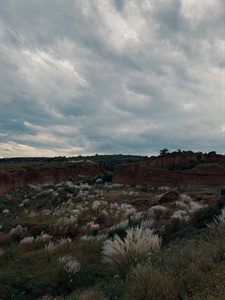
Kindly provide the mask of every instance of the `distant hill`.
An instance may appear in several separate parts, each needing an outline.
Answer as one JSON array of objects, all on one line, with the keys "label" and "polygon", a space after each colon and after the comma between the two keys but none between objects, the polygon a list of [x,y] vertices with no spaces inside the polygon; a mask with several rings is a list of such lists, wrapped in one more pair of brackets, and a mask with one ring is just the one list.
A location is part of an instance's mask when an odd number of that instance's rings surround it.
[{"label": "distant hill", "polygon": [[109,171],[113,171],[115,166],[118,165],[146,161],[151,161],[155,157],[151,157],[136,155],[124,155],[120,154],[106,155],[99,155],[97,154],[93,156],[87,156],[67,157],[63,156],[55,157],[26,157],[10,158],[6,158],[0,159],[0,170],[15,169],[22,168],[28,164],[34,164],[38,166],[38,167],[47,166],[61,165],[74,162],[83,161],[92,161],[96,163],[100,163],[104,165],[105,169]]}]

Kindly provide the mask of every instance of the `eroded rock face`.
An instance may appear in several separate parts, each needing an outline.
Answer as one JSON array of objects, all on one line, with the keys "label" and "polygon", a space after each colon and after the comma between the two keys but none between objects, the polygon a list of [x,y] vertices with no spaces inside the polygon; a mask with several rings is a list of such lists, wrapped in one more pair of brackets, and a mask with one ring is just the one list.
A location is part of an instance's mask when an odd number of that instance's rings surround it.
[{"label": "eroded rock face", "polygon": [[26,169],[22,171],[14,172],[0,172],[0,193],[5,192],[12,188],[24,187],[28,184],[36,184],[51,183],[55,183],[66,180],[70,177],[81,178],[87,178],[93,176],[100,175],[104,175],[105,171],[104,167],[100,164],[90,163],[75,163],[64,167],[44,168],[38,169],[32,166],[26,167]]},{"label": "eroded rock face", "polygon": [[[206,155],[193,153],[185,155],[178,153],[158,157],[150,162],[143,162],[139,163],[116,166],[114,174],[113,182],[121,184],[129,184],[159,186],[163,186],[165,185],[173,187],[180,186],[218,186],[225,185],[225,155],[219,155],[211,157]],[[181,166],[194,161],[198,161],[199,158],[199,164],[189,169],[171,170],[169,168],[177,166]]]}]

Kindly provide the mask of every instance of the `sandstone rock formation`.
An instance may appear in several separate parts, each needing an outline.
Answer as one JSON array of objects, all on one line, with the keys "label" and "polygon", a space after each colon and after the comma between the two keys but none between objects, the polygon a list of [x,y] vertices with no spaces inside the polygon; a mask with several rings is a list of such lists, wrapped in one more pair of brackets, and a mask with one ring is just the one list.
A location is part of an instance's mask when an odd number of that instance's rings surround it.
[{"label": "sandstone rock formation", "polygon": [[51,168],[49,167],[43,167],[39,169],[31,165],[26,167],[24,170],[11,172],[0,172],[0,193],[4,192],[12,188],[24,187],[28,184],[36,184],[51,183],[55,183],[66,180],[70,177],[81,178],[87,178],[93,176],[100,175],[104,175],[105,171],[103,165],[94,163],[87,163],[84,162],[80,163],[73,163],[68,165],[62,166],[56,166]]},{"label": "sandstone rock formation", "polygon": [[175,153],[162,155],[149,162],[145,162],[122,165],[115,167],[113,182],[121,184],[131,184],[157,186],[167,185],[172,187],[179,186],[221,186],[225,185],[225,155],[216,155],[211,157],[208,155],[190,152],[186,154],[182,153]]}]

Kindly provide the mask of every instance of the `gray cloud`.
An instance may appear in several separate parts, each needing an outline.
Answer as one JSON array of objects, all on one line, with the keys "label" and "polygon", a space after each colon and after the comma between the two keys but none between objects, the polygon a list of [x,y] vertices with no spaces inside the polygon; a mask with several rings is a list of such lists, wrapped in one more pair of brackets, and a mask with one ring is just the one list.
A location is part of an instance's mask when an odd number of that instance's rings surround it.
[{"label": "gray cloud", "polygon": [[1,61],[3,70],[1,85],[1,120],[2,126],[0,156],[54,155],[70,155],[104,153],[155,154],[165,147],[171,150],[184,149],[224,152],[225,148],[224,67],[224,2],[220,0],[199,2],[180,1],[131,1],[125,0],[89,1],[7,1],[3,0],[2,5],[1,25],[2,50]]}]

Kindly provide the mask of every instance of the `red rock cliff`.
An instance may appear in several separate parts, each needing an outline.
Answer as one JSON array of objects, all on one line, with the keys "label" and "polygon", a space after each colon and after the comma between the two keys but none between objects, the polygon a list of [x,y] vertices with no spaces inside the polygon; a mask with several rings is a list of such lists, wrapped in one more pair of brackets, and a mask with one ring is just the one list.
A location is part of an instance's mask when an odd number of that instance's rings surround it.
[{"label": "red rock cliff", "polygon": [[[113,181],[114,183],[159,186],[167,185],[172,186],[185,186],[189,185],[204,186],[218,186],[225,185],[225,156],[219,155],[211,158],[206,155],[195,153],[186,155],[178,153],[158,157],[150,162],[143,162],[139,163],[116,166],[115,169]],[[199,164],[191,169],[185,170],[169,170],[168,168],[180,165],[184,165],[191,161],[196,161],[199,160]]]},{"label": "red rock cliff", "polygon": [[55,183],[66,180],[70,177],[79,177],[81,176],[86,178],[97,175],[104,175],[105,171],[104,167],[100,164],[91,163],[87,163],[76,163],[68,165],[64,167],[56,167],[50,168],[50,167],[38,169],[32,166],[26,167],[24,171],[6,172],[0,172],[0,193],[4,192],[12,188],[23,187],[29,184],[37,184],[48,183],[52,182]]}]

